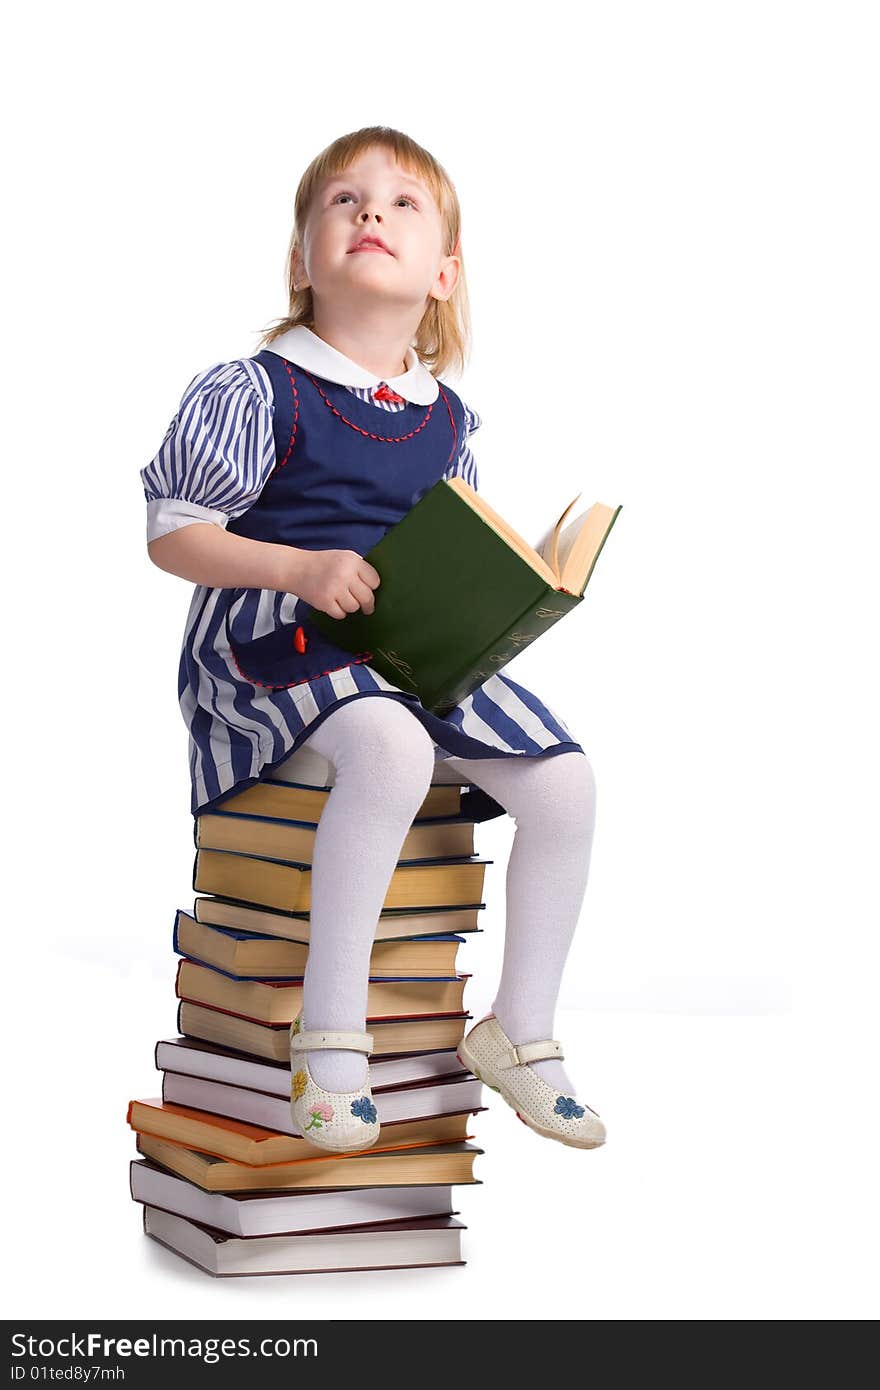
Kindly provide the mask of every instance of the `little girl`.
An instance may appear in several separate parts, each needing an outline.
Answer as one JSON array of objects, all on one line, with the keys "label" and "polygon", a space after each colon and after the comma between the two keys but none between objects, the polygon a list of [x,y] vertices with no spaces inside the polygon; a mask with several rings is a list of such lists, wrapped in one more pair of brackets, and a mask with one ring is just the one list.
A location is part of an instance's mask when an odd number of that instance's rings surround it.
[{"label": "little girl", "polygon": [[319,633],[308,613],[373,612],[381,576],[363,556],[438,480],[460,475],[476,490],[478,473],[467,441],[482,421],[440,377],[449,365],[464,366],[468,321],[457,194],[442,166],[410,137],[388,127],[369,127],[336,140],[312,161],[299,183],[289,258],[290,316],[273,326],[256,356],[215,365],[192,379],[156,456],[141,472],[148,509],[148,546],[155,564],[194,582],[177,683],[189,734],[193,816],[209,811],[275,769],[305,742],[335,766],[335,778],[316,832],[311,876],[310,939],[301,1013],[291,1026],[292,1119],[301,1133],[317,1106],[326,1122],[308,1133],[314,1145],[337,1151],[365,1150],[380,1131],[367,1078],[373,1039],[365,1030],[369,965],[374,933],[403,842],[432,781],[457,781],[471,788],[461,804],[473,821],[509,812],[517,826],[507,872],[507,910],[503,970],[491,1011],[461,1041],[459,1059],[542,1136],[590,1149],[606,1138],[601,1119],[577,1097],[552,1031],[562,973],[586,888],[595,819],[595,779],[583,749],[560,718],[530,691],[498,672],[442,718]]}]

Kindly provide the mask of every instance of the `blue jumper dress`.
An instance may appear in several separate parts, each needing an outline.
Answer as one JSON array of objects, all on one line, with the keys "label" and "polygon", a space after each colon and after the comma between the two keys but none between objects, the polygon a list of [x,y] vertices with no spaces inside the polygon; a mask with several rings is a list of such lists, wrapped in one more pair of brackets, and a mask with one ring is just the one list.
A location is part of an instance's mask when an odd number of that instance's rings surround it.
[{"label": "blue jumper dress", "polygon": [[[561,720],[530,691],[498,672],[442,717],[424,708],[416,695],[393,686],[362,657],[337,646],[310,621],[311,607],[296,595],[265,590],[198,586],[193,596],[180,662],[178,688],[181,708],[189,728],[193,816],[210,810],[259,780],[297,749],[336,707],[355,699],[381,696],[404,702],[431,737],[437,758],[534,757],[584,750]],[[264,369],[272,384],[275,465],[253,505],[226,526],[234,535],[311,550],[350,549],[364,556],[448,470],[460,452],[466,413],[459,396],[441,381],[436,401],[427,406],[410,403],[391,414],[265,348],[250,359]],[[472,785],[462,798],[462,814],[479,822],[505,813],[505,809],[482,789]],[[299,627],[306,638],[304,651],[294,638]]]}]

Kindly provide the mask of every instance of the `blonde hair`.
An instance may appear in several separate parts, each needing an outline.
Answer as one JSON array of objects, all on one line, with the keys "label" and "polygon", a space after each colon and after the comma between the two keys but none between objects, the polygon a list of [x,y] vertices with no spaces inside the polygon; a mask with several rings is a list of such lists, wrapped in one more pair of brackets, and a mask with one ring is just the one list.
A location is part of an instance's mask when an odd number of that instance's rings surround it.
[{"label": "blonde hair", "polygon": [[[265,330],[259,344],[267,348],[278,336],[297,325],[313,326],[314,317],[311,288],[293,289],[293,251],[302,246],[306,221],[316,192],[326,179],[344,173],[361,154],[379,145],[388,149],[402,168],[428,185],[442,216],[446,254],[462,256],[460,244],[461,213],[455,188],[439,161],[407,135],[388,126],[370,126],[337,138],[313,159],[300,180],[295,197],[294,224],[287,256],[287,278],[289,302],[288,315]],[[462,373],[470,346],[470,313],[462,258],[458,282],[449,299],[442,301],[432,298],[418,327],[412,346],[428,370],[436,377],[450,367]]]}]

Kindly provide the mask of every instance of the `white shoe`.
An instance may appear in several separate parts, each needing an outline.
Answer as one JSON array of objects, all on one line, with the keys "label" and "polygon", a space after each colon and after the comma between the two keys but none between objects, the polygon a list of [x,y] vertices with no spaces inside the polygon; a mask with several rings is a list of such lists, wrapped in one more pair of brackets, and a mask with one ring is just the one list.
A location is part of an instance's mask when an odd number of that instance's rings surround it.
[{"label": "white shoe", "polygon": [[368,1148],[376,1142],[381,1130],[369,1085],[352,1092],[329,1091],[319,1086],[309,1072],[306,1052],[317,1049],[349,1049],[371,1055],[373,1048],[373,1035],[365,1032],[302,1030],[300,1013],[292,1022],[290,1037],[291,1078],[291,1118],[302,1136],[317,1147],[339,1152],[357,1151]]},{"label": "white shoe", "polygon": [[597,1113],[590,1107],[562,1094],[536,1073],[527,1063],[548,1058],[562,1059],[564,1055],[560,1042],[551,1039],[514,1045],[504,1032],[494,1015],[489,1014],[474,1026],[459,1045],[457,1053],[460,1061],[482,1082],[500,1094],[525,1124],[543,1136],[580,1148],[595,1148],[605,1143],[606,1129]]}]

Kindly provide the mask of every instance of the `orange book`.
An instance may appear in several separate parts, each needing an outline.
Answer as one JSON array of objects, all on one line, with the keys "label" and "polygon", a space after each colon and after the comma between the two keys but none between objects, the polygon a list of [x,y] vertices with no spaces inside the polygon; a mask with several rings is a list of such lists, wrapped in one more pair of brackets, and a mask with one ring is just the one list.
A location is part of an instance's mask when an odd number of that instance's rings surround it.
[{"label": "orange book", "polygon": [[137,1148],[142,1155],[207,1192],[246,1193],[267,1193],[405,1186],[474,1183],[473,1159],[484,1151],[468,1143],[466,1117],[459,1116],[457,1128],[452,1131],[450,1117],[444,1117],[450,1138],[445,1141],[386,1150],[376,1154],[372,1148],[356,1154],[327,1154],[324,1160],[248,1167],[143,1134],[137,1134]]},{"label": "orange book", "polygon": [[[127,1123],[138,1133],[250,1167],[319,1161],[327,1160],[328,1151],[299,1136],[292,1136],[226,1117],[156,1099],[132,1100],[128,1106]],[[369,1152],[374,1153],[447,1142],[448,1124],[443,1124],[456,1116],[443,1115],[382,1125],[376,1143],[370,1146]],[[334,1155],[341,1158],[357,1156],[363,1149]]]}]

